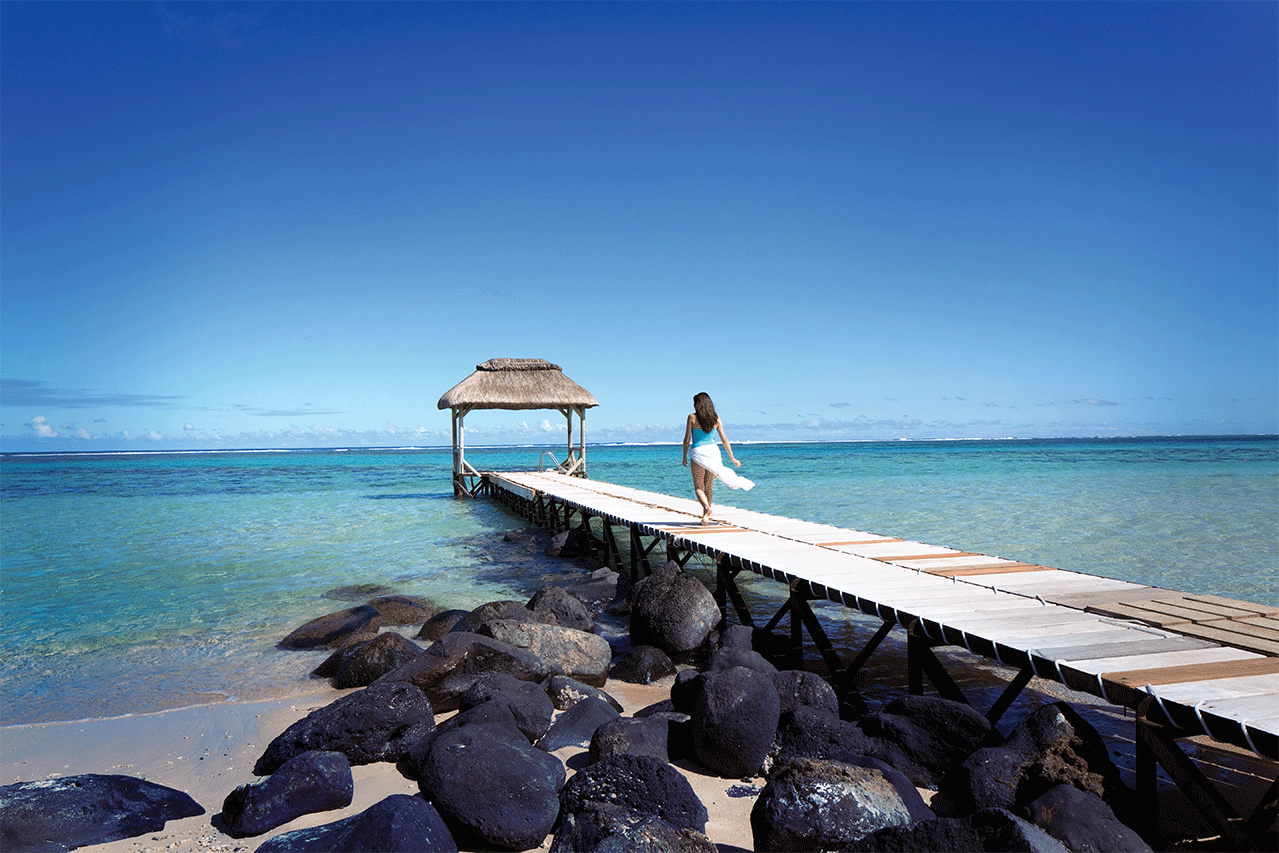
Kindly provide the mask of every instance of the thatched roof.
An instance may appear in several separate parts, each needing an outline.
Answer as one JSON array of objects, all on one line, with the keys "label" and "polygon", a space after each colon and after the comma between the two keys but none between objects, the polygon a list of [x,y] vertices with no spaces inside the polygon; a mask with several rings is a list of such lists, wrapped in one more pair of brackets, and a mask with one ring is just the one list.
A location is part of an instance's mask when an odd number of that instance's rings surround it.
[{"label": "thatched roof", "polygon": [[443,395],[438,402],[438,409],[462,408],[471,409],[534,409],[587,408],[599,405],[598,401],[586,390],[565,376],[559,366],[541,359],[500,359],[492,359],[476,366],[476,371]]}]

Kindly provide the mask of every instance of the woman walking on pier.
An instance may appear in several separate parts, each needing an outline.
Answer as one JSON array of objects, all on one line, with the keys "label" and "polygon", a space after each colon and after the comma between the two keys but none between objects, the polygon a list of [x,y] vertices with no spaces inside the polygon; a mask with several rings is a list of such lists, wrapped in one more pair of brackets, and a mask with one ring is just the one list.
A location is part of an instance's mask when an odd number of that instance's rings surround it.
[{"label": "woman walking on pier", "polygon": [[696,496],[703,509],[701,523],[705,525],[711,522],[714,479],[717,477],[731,488],[749,490],[755,485],[752,481],[724,466],[715,435],[717,433],[734,465],[740,468],[742,464],[735,457],[709,395],[703,392],[693,396],[694,412],[688,415],[683,443],[683,465],[688,466],[691,458],[692,463],[691,470]]}]

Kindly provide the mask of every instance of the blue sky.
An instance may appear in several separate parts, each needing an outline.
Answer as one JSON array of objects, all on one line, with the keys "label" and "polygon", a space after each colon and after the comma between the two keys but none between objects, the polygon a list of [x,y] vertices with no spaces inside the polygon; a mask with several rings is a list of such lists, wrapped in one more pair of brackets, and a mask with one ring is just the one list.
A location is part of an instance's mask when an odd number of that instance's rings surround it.
[{"label": "blue sky", "polygon": [[[779,440],[1279,433],[1279,6],[1273,3],[209,3],[2,3],[0,18],[0,448],[11,451],[448,444],[450,423],[437,398],[489,357],[545,357],[601,400],[586,418],[590,441],[678,441],[694,392],[711,392],[733,439]],[[554,412],[491,412],[467,418],[471,443],[561,442],[562,418]]]}]

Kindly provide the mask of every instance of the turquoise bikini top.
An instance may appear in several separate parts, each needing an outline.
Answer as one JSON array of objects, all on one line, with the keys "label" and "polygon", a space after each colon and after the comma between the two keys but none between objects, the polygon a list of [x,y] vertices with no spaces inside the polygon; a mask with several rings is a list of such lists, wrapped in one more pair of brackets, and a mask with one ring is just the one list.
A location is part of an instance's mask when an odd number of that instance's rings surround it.
[{"label": "turquoise bikini top", "polygon": [[693,432],[694,439],[693,444],[694,447],[706,444],[713,444],[715,440],[714,437],[714,432],[704,432],[698,427],[694,427]]}]

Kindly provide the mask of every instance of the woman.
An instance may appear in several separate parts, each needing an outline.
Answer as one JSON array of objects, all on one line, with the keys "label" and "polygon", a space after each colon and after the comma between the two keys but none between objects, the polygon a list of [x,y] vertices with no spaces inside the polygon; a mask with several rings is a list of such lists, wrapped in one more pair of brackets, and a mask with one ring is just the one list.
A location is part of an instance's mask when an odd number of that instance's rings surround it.
[{"label": "woman", "polygon": [[714,479],[718,476],[729,488],[750,490],[755,484],[724,466],[714,435],[716,431],[733,464],[740,468],[742,464],[735,457],[709,395],[703,392],[693,397],[694,411],[688,415],[683,443],[683,465],[689,466],[691,445],[691,471],[696,495],[703,509],[701,524],[706,525],[711,522],[711,517]]}]

